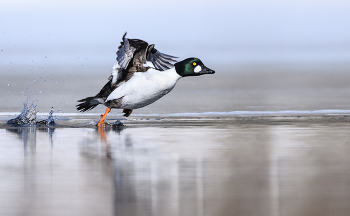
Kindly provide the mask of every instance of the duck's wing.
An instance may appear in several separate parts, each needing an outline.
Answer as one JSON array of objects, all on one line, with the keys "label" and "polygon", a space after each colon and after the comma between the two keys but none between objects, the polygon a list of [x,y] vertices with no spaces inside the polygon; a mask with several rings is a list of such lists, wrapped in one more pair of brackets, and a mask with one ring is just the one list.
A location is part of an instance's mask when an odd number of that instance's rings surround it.
[{"label": "duck's wing", "polygon": [[[173,64],[177,62],[177,61],[172,58],[178,58],[173,56],[159,52],[158,50],[154,48],[155,45],[153,44],[149,46],[147,50],[147,58],[146,56],[147,61],[151,61],[155,68],[162,71],[168,69],[169,69],[175,65]],[[173,63],[171,63],[172,61]]]},{"label": "duck's wing", "polygon": [[159,52],[158,50],[154,48],[154,44],[150,45],[146,42],[142,40],[136,39],[130,39],[126,38],[126,32],[122,38],[121,44],[118,48],[116,62],[114,66],[113,65],[112,76],[109,78],[112,79],[111,85],[120,85],[120,84],[128,81],[132,77],[135,72],[144,72],[148,70],[144,65],[146,61],[150,61],[153,65],[155,69],[163,71],[170,68],[174,66],[173,63],[178,62],[172,58],[178,58],[173,56]]},{"label": "duck's wing", "polygon": [[[118,48],[117,54],[117,58],[116,59],[120,67],[120,68],[125,69],[128,67],[130,62],[133,58],[135,54],[135,52],[145,50],[146,52],[148,45],[148,43],[142,40],[136,39],[129,39],[125,37],[127,33],[126,32],[123,36],[121,44]],[[145,59],[140,59],[140,61],[144,61],[145,63]]]},{"label": "duck's wing", "polygon": [[112,80],[111,84],[118,84],[121,82],[126,82],[132,77],[135,72],[139,72],[146,71],[142,64],[146,63],[146,54],[148,43],[142,40],[136,39],[132,39],[126,38],[126,32],[122,38],[122,42],[118,48],[116,62],[113,67],[112,74],[110,78]]}]

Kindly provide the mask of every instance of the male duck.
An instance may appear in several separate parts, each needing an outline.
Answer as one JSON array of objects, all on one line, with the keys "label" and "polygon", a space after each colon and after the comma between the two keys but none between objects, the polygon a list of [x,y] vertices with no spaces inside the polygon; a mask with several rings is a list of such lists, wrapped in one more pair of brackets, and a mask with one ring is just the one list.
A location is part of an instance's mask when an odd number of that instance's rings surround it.
[{"label": "male duck", "polygon": [[[146,42],[142,40],[136,39],[131,39],[125,38],[126,32],[123,36],[121,44],[118,48],[116,62],[113,67],[112,74],[109,78],[109,80],[97,95],[79,100],[80,104],[77,105],[77,110],[84,112],[90,110],[94,108],[99,104],[104,104],[108,96],[118,87],[123,84],[131,78],[135,72],[145,72],[149,68],[144,64],[152,65],[155,69],[161,70],[168,69],[174,65],[169,62],[177,62],[173,58],[177,58],[160,52],[154,48],[154,44],[150,45]],[[124,109],[125,116],[129,116],[131,111],[126,109]]]},{"label": "male duck", "polygon": [[[188,76],[197,76],[205,74],[213,74],[215,72],[204,65],[200,59],[196,58],[188,58],[173,65],[176,67],[168,68],[172,65],[167,61],[175,61],[171,59],[176,57],[163,54],[154,49],[154,45],[146,46],[147,48],[138,49],[128,43],[130,40],[125,40],[125,34],[122,43],[117,53],[117,62],[118,66],[114,66],[114,72],[107,83],[96,96],[86,98],[78,101],[77,110],[84,112],[93,109],[99,104],[103,104],[108,107],[97,125],[100,126],[104,123],[105,118],[112,108],[123,109],[126,117],[130,115],[133,109],[141,108],[150,104],[156,101],[171,91],[180,78]],[[145,60],[150,60],[156,68],[144,67]],[[144,41],[133,39],[144,43]],[[128,52],[133,49],[133,52]],[[168,70],[162,71],[164,69]]]}]

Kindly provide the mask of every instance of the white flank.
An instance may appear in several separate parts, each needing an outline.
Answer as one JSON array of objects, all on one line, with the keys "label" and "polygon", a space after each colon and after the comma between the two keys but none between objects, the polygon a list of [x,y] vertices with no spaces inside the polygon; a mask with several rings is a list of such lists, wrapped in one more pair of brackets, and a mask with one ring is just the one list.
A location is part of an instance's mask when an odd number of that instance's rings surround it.
[{"label": "white flank", "polygon": [[107,98],[106,102],[112,100],[118,99],[123,97],[122,103],[119,108],[130,109],[135,109],[143,107],[148,105],[154,102],[172,90],[176,83],[181,77],[176,73],[175,68],[164,71],[159,71],[155,69],[150,69],[146,72],[136,72],[130,80],[120,86],[111,93]]}]

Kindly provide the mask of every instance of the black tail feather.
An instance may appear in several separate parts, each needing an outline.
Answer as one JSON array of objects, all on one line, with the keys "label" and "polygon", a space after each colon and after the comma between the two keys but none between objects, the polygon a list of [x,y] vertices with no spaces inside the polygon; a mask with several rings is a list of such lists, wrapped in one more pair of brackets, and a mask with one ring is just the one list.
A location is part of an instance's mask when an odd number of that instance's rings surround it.
[{"label": "black tail feather", "polygon": [[78,111],[83,112],[91,110],[95,108],[98,104],[98,103],[92,101],[96,101],[96,97],[88,97],[83,99],[82,99],[76,102],[82,102],[79,104],[75,106],[78,108],[76,108]]}]

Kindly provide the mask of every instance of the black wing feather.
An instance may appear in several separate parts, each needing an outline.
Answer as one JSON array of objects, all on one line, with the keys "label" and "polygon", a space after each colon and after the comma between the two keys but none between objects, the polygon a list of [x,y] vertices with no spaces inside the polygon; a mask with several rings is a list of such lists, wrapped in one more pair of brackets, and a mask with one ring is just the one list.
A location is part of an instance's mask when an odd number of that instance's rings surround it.
[{"label": "black wing feather", "polygon": [[130,45],[129,40],[128,38],[125,38],[126,34],[126,32],[123,36],[121,44],[118,48],[117,54],[117,58],[116,59],[121,68],[126,69],[134,55],[134,53],[136,50],[136,48]]},{"label": "black wing feather", "polygon": [[178,62],[172,58],[178,58],[176,57],[159,52],[158,50],[154,48],[154,45],[150,45],[147,56],[147,60],[152,62],[156,69],[161,70],[170,69],[168,68],[175,66],[170,62]]}]

